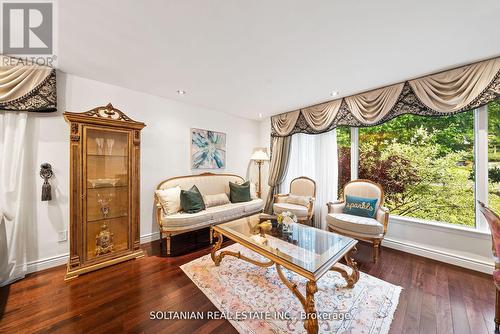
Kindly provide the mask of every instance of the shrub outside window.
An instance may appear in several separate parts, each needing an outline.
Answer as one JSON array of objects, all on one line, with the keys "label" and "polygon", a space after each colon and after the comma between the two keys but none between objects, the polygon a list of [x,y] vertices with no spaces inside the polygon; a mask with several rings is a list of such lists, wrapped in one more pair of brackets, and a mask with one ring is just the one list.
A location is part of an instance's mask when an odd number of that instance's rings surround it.
[{"label": "shrub outside window", "polygon": [[390,209],[391,214],[473,227],[475,226],[474,165],[474,113],[470,111],[449,116],[430,117],[411,115],[403,115],[381,125],[359,129],[359,178],[370,179],[381,184],[385,190],[386,206]]}]

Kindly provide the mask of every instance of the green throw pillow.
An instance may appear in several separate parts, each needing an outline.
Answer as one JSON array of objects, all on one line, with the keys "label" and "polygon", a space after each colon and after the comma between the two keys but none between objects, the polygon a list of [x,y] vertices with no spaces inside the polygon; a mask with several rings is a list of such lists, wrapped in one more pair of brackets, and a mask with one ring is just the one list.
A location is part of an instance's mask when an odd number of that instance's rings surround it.
[{"label": "green throw pillow", "polygon": [[343,210],[344,213],[363,217],[367,217],[371,218],[375,216],[375,210],[378,199],[376,198],[366,198],[354,196],[346,195],[346,202],[345,206]]},{"label": "green throw pillow", "polygon": [[232,182],[229,182],[230,192],[230,201],[233,203],[246,202],[251,201],[250,188],[250,182],[248,181],[240,185]]},{"label": "green throw pillow", "polygon": [[202,195],[195,185],[188,190],[181,190],[180,199],[181,207],[184,212],[189,213],[196,213],[205,210],[205,206]]}]

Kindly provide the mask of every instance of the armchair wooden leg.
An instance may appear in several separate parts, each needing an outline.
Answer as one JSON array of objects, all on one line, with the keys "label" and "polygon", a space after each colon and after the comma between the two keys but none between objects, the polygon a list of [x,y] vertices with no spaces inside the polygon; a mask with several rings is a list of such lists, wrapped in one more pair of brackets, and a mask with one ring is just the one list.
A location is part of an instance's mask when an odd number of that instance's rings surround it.
[{"label": "armchair wooden leg", "polygon": [[373,243],[373,262],[377,264],[379,256],[380,240],[374,240]]},{"label": "armchair wooden leg", "polygon": [[495,312],[495,316],[494,320],[495,324],[495,332],[498,333],[500,325],[500,290],[499,290],[495,288],[496,292]]},{"label": "armchair wooden leg", "polygon": [[166,256],[166,248],[165,241],[163,237],[163,233],[160,232],[160,255],[162,256]]},{"label": "armchair wooden leg", "polygon": [[166,239],[166,250],[167,256],[170,256],[171,254],[171,234],[167,234]]}]

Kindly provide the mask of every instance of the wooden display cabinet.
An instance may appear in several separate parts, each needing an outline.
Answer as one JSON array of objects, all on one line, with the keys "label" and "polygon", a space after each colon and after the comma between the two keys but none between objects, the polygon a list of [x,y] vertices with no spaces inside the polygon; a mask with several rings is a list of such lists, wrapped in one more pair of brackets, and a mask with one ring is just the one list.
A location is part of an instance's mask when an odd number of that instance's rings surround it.
[{"label": "wooden display cabinet", "polygon": [[83,113],[64,112],[64,116],[70,127],[70,253],[65,280],[74,278],[81,274],[124,261],[144,256],[140,246],[140,132],[146,124],[131,119],[119,110],[109,104]]}]

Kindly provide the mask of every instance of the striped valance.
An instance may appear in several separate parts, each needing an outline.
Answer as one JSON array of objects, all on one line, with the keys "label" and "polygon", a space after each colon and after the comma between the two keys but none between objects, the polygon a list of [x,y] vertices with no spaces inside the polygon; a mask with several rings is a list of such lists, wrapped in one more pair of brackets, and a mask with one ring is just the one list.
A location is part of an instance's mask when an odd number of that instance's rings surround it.
[{"label": "striped valance", "polygon": [[309,107],[277,115],[271,118],[272,128],[272,137],[283,137],[298,133],[304,133],[315,134],[329,131],[339,126],[365,127],[380,124],[402,114],[430,115],[435,116],[451,114],[469,110],[488,103],[500,96],[500,57],[492,59],[404,82],[378,89],[330,101]]},{"label": "striped valance", "polygon": [[56,81],[56,70],[52,68],[28,63],[18,59],[0,55],[0,110],[25,111],[55,111],[57,106]]}]

